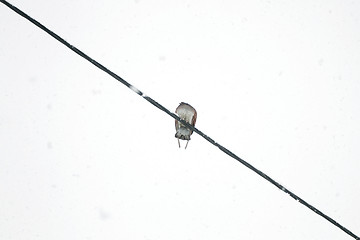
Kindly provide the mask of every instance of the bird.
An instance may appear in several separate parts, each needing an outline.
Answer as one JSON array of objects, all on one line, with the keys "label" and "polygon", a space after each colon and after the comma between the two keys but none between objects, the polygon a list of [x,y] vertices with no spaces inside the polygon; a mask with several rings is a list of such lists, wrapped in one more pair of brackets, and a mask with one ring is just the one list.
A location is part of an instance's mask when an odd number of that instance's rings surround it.
[{"label": "bird", "polygon": [[[183,102],[182,101],[178,107],[177,107],[175,112],[179,117],[182,121],[183,120],[194,127],[196,122],[197,116],[197,112],[190,104]],[[185,148],[186,149],[191,136],[193,132],[192,130],[187,128],[184,124],[177,120],[175,120],[175,124],[176,132],[175,136],[178,140],[179,149],[181,147],[179,139],[186,140],[187,140],[187,142]]]}]

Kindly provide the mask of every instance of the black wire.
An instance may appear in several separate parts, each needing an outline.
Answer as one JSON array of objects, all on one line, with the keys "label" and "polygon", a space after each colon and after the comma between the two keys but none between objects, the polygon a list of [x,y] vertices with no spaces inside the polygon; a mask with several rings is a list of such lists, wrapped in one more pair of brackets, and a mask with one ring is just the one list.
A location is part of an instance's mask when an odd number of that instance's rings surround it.
[{"label": "black wire", "polygon": [[87,60],[100,69],[107,73],[114,78],[141,96],[153,105],[188,127],[188,128],[197,133],[204,138],[209,142],[217,147],[222,151],[228,155],[241,163],[268,181],[274,185],[281,190],[288,194],[297,201],[304,205],[336,226],[349,235],[358,240],[360,240],[360,238],[343,226],[341,225],[333,219],[322,212],[299,197],[264,173],[253,166],[233,153],[229,150],[216,142],[211,138],[199,130],[178,117],[177,115],[171,112],[163,106],[148,96],[145,95],[139,90],[119,76],[78,49],[67,42],[61,37],[50,30],[39,22],[11,4],[4,0],[0,0],[2,3],[20,15],[28,20],[63,44],[79,55]]}]

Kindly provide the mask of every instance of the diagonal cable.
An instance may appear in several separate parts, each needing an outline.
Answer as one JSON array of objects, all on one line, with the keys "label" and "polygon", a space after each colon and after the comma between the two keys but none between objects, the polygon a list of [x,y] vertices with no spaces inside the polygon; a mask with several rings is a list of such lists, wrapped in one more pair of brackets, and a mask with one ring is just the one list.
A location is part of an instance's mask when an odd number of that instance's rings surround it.
[{"label": "diagonal cable", "polygon": [[197,133],[209,142],[231,157],[238,161],[262,177],[293,198],[300,203],[304,205],[314,212],[327,220],[355,239],[360,240],[360,238],[349,230],[337,222],[332,218],[322,212],[283,186],[261,171],[250,164],[233,153],[229,150],[218,143],[198,129],[189,124],[167,109],[159,103],[152,99],[151,97],[147,96],[141,91],[113,72],[98,62],[93,59],[77,48],[73,46],[66,41],[58,35],[19,9],[8,2],[4,0],[0,0],[1,2],[15,12],[31,22],[38,27],[66,46],[73,51],[82,57],[123,84],[129,88],[149,102],[153,105],[166,113],[186,126],[193,131]]}]

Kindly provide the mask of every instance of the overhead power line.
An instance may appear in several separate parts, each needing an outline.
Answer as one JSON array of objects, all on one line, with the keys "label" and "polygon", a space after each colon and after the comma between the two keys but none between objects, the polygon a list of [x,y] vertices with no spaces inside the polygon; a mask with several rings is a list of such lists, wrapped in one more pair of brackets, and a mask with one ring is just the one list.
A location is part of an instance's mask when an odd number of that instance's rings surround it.
[{"label": "overhead power line", "polygon": [[233,153],[229,150],[218,143],[198,129],[189,124],[167,109],[159,103],[152,99],[151,97],[147,96],[141,91],[113,72],[98,62],[93,59],[77,48],[70,44],[58,35],[49,29],[39,22],[8,2],[4,0],[0,0],[2,3],[44,31],[76,53],[87,60],[91,63],[117,80],[129,88],[159,109],[163,111],[186,126],[193,131],[197,133],[209,142],[231,157],[238,161],[271,183],[294,199],[308,208],[314,212],[327,220],[355,239],[360,240],[360,238],[349,230],[337,222],[332,218],[322,212],[286,188],[261,171],[250,164]]}]

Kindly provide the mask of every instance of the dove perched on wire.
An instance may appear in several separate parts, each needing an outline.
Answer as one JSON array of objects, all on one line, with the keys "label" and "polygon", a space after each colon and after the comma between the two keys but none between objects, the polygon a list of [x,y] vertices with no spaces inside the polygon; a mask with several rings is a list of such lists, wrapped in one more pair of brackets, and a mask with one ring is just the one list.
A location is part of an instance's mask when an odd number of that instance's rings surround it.
[{"label": "dove perched on wire", "polygon": [[[195,109],[190,105],[186,103],[182,102],[181,102],[179,106],[177,107],[175,112],[176,112],[180,119],[181,119],[193,126],[195,126],[196,121],[197,117],[197,113]],[[176,132],[175,136],[178,140],[179,148],[181,148],[179,139],[186,140],[187,140],[187,142],[185,148],[186,149],[191,136],[193,132],[193,131],[189,129],[179,121],[175,120],[175,124]]]}]

